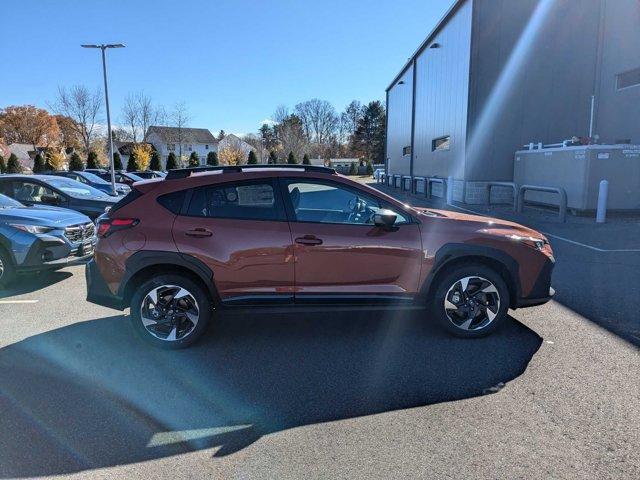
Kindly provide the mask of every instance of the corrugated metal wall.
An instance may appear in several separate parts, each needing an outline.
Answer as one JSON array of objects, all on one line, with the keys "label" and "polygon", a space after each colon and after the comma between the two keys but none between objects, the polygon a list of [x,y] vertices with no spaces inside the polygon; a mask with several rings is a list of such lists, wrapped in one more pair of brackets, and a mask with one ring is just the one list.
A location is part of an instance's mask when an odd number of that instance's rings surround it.
[{"label": "corrugated metal wall", "polygon": [[595,133],[599,134],[603,142],[612,143],[624,139],[640,145],[640,85],[618,90],[616,80],[618,74],[640,68],[640,2],[636,0],[605,0],[602,19],[602,59],[598,90],[596,94],[597,118]]},{"label": "corrugated metal wall", "polygon": [[388,105],[387,148],[388,170],[389,174],[409,175],[410,171],[410,155],[403,155],[403,147],[410,146],[411,140],[412,106],[413,74],[413,69],[411,66],[388,92]]},{"label": "corrugated metal wall", "polygon": [[[599,0],[474,0],[474,8],[469,109],[469,124],[465,178],[470,181],[511,180],[513,175],[513,153],[529,142],[557,143],[571,137],[588,135],[591,96],[594,86],[598,37]],[[535,15],[537,7],[545,15]]]},{"label": "corrugated metal wall", "polygon": [[[472,2],[468,0],[437,34],[431,43],[439,45],[438,48],[426,48],[416,59],[416,76],[414,146],[414,162],[413,173],[417,176],[445,176],[452,175],[457,178],[462,178],[464,171],[469,75],[469,67],[471,36]],[[432,150],[433,139],[450,135],[450,146],[448,150]]]}]

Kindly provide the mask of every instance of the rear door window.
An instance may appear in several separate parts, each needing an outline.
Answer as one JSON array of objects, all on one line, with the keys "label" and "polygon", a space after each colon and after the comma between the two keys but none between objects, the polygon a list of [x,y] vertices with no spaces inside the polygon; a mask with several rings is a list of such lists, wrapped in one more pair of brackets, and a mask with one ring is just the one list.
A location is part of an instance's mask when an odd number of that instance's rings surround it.
[{"label": "rear door window", "polygon": [[278,191],[270,179],[264,180],[228,183],[203,187],[194,189],[187,213],[190,216],[216,218],[242,219],[249,220],[266,220],[277,221],[286,220],[283,204]]}]

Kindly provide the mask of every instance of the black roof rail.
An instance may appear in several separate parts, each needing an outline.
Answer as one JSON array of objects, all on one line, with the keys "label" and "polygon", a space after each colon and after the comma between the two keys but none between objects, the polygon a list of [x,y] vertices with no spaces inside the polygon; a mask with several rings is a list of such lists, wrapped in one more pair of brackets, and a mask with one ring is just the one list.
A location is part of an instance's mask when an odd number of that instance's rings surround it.
[{"label": "black roof rail", "polygon": [[223,173],[240,173],[247,169],[289,169],[332,174],[336,174],[335,169],[328,167],[312,165],[296,164],[243,164],[245,165],[227,166],[208,166],[187,168],[175,169],[169,170],[164,180],[169,180],[187,178],[194,173],[213,171],[220,171]]}]

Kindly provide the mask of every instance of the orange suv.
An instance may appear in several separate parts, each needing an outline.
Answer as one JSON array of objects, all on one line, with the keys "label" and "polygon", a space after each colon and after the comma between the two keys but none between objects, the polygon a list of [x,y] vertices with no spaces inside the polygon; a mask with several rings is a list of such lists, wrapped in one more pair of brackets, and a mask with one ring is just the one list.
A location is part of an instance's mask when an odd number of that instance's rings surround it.
[{"label": "orange suv", "polygon": [[130,193],[98,220],[98,239],[94,259],[87,266],[88,301],[121,310],[129,307],[132,324],[143,337],[161,348],[180,348],[190,345],[202,335],[217,309],[260,304],[321,304],[329,306],[347,303],[369,307],[373,304],[422,305],[431,308],[432,317],[451,333],[464,337],[478,337],[494,331],[506,319],[508,309],[542,304],[553,296],[550,282],[554,259],[548,240],[538,232],[508,221],[410,206],[369,187],[356,183],[328,168],[303,165],[250,165],[173,170],[164,178],[135,183]]}]

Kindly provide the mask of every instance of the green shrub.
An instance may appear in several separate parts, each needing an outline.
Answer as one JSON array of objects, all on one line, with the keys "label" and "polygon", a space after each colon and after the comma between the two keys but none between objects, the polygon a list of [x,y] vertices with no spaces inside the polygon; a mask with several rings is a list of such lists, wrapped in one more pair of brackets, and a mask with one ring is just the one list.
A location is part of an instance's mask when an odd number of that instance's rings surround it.
[{"label": "green shrub", "polygon": [[254,165],[258,163],[258,160],[256,155],[254,151],[252,150],[251,150],[248,155],[248,157],[247,164]]},{"label": "green shrub", "polygon": [[287,164],[296,164],[298,163],[296,158],[293,152],[291,151],[290,151],[287,158]]},{"label": "green shrub", "polygon": [[358,174],[358,170],[356,164],[354,163],[352,163],[349,169],[348,175],[356,175]]},{"label": "green shrub", "polygon": [[197,153],[198,152],[193,151],[190,155],[188,163],[189,167],[199,167],[200,165],[199,157]]},{"label": "green shrub", "polygon": [[45,162],[41,154],[37,153],[34,159],[33,172],[34,173],[40,173],[46,170]]},{"label": "green shrub", "polygon": [[210,151],[207,155],[206,163],[210,166],[218,166],[219,164],[217,153],[213,151]]},{"label": "green shrub", "polygon": [[162,170],[162,168],[159,154],[155,149],[152,153],[150,162],[149,167],[149,169],[154,171],[158,171]]},{"label": "green shrub", "polygon": [[98,156],[97,153],[92,150],[93,151],[89,151],[86,164],[86,168],[89,168],[94,169],[99,168],[98,160]]},{"label": "green shrub", "polygon": [[5,173],[7,168],[4,158],[1,154],[0,156],[0,174]]},{"label": "green shrub", "polygon": [[303,157],[303,162],[301,162],[305,165],[310,165],[311,163],[308,154],[305,153]]},{"label": "green shrub", "polygon": [[176,154],[174,152],[170,152],[167,159],[166,166],[166,170],[178,169]]},{"label": "green shrub", "polygon": [[84,170],[84,165],[80,157],[77,153],[74,152],[71,156],[69,161],[69,165],[68,167],[69,171],[80,171]]},{"label": "green shrub", "polygon": [[123,168],[123,166],[120,154],[116,151],[113,155],[114,165],[114,169],[117,170],[122,170]]},{"label": "green shrub", "polygon": [[271,150],[269,154],[268,163],[271,164],[277,164],[278,162],[278,158],[277,153],[273,150]]},{"label": "green shrub", "polygon": [[9,157],[6,168],[6,173],[13,174],[17,174],[22,173],[22,166],[19,161],[15,154],[12,153]]}]

